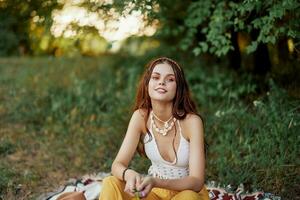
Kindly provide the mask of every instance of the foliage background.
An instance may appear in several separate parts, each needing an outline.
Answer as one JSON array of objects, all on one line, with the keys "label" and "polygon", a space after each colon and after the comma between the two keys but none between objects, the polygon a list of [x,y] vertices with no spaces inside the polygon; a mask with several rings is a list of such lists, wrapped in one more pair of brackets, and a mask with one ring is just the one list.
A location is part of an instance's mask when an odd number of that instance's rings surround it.
[{"label": "foliage background", "polygon": [[[112,4],[107,4],[100,1],[81,1],[81,6],[91,11],[102,11],[103,19],[108,20],[111,16],[106,13],[113,8],[122,13],[129,5],[132,10],[139,9],[144,13],[149,24],[155,24],[157,31],[153,36],[133,36],[124,40],[120,49],[116,52],[110,51],[113,44],[101,37],[95,28],[72,24],[72,28],[78,31],[74,37],[54,37],[51,32],[52,12],[64,8],[64,1],[13,1],[5,0],[0,2],[0,98],[0,199],[35,199],[42,193],[53,190],[70,178],[78,178],[87,173],[104,171],[108,172],[125,133],[134,101],[137,82],[147,62],[153,58],[164,55],[173,58],[184,68],[186,76],[199,109],[205,120],[205,138],[208,144],[206,176],[206,180],[213,180],[225,185],[231,184],[234,189],[242,182],[249,191],[259,189],[279,195],[285,199],[299,199],[299,93],[299,3],[293,0],[275,1],[153,1],[135,1],[134,6],[128,1],[116,1]],[[146,173],[149,161],[136,155],[130,166],[140,172]],[[90,41],[97,42],[96,50]]]}]

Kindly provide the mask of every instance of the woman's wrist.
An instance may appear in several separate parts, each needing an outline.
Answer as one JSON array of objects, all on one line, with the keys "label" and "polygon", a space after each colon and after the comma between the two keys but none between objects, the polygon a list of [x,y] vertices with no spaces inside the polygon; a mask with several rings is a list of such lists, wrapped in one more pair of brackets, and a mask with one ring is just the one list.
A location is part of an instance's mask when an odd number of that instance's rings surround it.
[{"label": "woman's wrist", "polygon": [[152,181],[155,188],[156,187],[160,188],[164,188],[169,184],[165,182],[169,180],[167,179],[162,179],[154,177],[152,179],[154,180]]},{"label": "woman's wrist", "polygon": [[125,168],[123,171],[122,176],[122,180],[125,181],[126,181],[126,177],[124,176],[126,176],[126,172],[131,169],[127,168]]},{"label": "woman's wrist", "polygon": [[153,180],[151,181],[153,185],[153,187],[158,187],[157,184],[157,178],[151,176],[150,178]]},{"label": "woman's wrist", "polygon": [[124,169],[122,176],[123,180],[123,181],[127,181],[128,177],[132,176],[133,175],[139,175],[135,170],[128,168]]}]

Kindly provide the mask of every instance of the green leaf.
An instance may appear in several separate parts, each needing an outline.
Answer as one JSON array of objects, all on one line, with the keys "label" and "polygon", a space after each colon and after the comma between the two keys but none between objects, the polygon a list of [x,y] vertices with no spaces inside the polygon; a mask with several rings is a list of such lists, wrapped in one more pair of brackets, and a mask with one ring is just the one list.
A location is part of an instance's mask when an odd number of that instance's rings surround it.
[{"label": "green leaf", "polygon": [[203,52],[207,52],[208,48],[208,44],[205,42],[199,42],[199,46],[200,46]]},{"label": "green leaf", "polygon": [[197,47],[193,49],[193,52],[195,56],[198,56],[201,52],[201,48]]},{"label": "green leaf", "polygon": [[246,50],[247,53],[251,53],[255,51],[257,49],[258,43],[257,41],[253,41],[246,49]]}]

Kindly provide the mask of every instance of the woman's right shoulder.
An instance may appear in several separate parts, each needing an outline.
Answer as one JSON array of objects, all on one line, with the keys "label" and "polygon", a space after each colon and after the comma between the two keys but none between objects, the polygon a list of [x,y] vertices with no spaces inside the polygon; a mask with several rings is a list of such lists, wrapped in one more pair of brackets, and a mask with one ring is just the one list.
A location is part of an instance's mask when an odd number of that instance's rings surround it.
[{"label": "woman's right shoulder", "polygon": [[147,110],[145,109],[138,109],[133,112],[133,116],[144,121],[145,118],[147,114]]},{"label": "woman's right shoulder", "polygon": [[144,132],[142,133],[146,132],[145,121],[145,120],[147,113],[146,109],[138,109],[134,111],[132,117],[132,119],[136,125],[140,127],[141,132]]}]

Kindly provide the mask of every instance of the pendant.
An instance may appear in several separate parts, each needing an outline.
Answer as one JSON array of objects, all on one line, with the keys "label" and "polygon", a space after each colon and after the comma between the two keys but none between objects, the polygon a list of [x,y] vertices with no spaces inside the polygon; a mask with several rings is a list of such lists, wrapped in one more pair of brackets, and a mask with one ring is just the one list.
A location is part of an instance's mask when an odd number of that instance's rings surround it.
[{"label": "pendant", "polygon": [[167,121],[163,121],[159,119],[158,120],[162,122],[164,122],[164,124],[162,128],[160,128],[156,125],[154,120],[154,116],[153,111],[150,115],[150,119],[152,126],[153,129],[158,133],[164,136],[166,136],[168,133],[173,127],[175,123],[174,122],[176,121],[176,117],[175,119],[174,117],[170,124],[168,122],[173,118],[171,118]]},{"label": "pendant", "polygon": [[169,127],[168,122],[165,122],[164,127],[167,129]]}]

